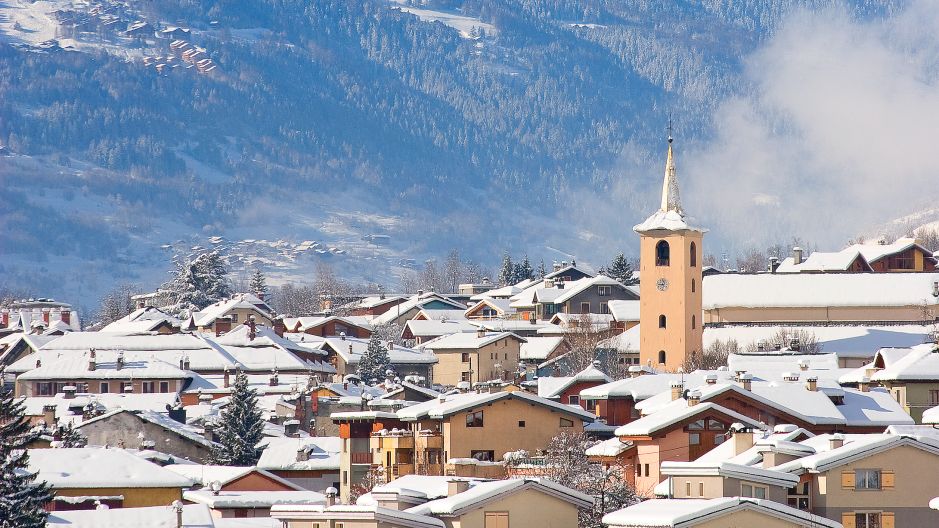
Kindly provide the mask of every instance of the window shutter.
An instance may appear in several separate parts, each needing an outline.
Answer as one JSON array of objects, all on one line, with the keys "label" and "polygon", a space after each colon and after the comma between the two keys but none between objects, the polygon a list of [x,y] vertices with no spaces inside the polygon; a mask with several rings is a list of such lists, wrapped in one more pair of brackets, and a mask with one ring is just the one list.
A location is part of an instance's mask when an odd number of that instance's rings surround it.
[{"label": "window shutter", "polygon": [[890,470],[881,471],[881,483],[882,489],[889,490],[894,489],[895,483],[895,476],[894,471]]},{"label": "window shutter", "polygon": [[895,528],[894,516],[894,512],[881,512],[881,520],[882,528]]},{"label": "window shutter", "polygon": [[846,512],[842,514],[842,524],[844,528],[856,528],[856,523],[855,514],[852,512]]},{"label": "window shutter", "polygon": [[842,471],[842,475],[841,484],[843,489],[855,489],[855,471]]}]

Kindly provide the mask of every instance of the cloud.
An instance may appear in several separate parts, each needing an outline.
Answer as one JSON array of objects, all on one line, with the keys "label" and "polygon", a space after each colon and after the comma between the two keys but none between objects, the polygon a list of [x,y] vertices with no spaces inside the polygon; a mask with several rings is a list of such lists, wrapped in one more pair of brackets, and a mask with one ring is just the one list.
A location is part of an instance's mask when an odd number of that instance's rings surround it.
[{"label": "cloud", "polygon": [[795,235],[834,249],[853,237],[886,222],[924,208],[939,195],[939,156],[935,156],[939,128],[939,2],[921,1],[885,19],[860,21],[844,10],[799,11],[789,16],[762,48],[746,58],[741,88],[736,95],[721,103],[711,118],[712,138],[687,148],[679,160],[686,208],[711,228],[711,236],[734,251],[786,240]]}]

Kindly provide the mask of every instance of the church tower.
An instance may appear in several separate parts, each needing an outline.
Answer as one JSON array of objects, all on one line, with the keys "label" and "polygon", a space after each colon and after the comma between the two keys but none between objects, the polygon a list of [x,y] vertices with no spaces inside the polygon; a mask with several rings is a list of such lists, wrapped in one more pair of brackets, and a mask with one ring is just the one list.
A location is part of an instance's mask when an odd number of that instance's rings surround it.
[{"label": "church tower", "polygon": [[700,356],[702,348],[702,239],[706,230],[690,226],[687,222],[681,204],[673,156],[672,137],[669,138],[660,209],[642,223],[633,227],[640,237],[640,364],[667,371],[675,371],[684,364],[686,358]]}]

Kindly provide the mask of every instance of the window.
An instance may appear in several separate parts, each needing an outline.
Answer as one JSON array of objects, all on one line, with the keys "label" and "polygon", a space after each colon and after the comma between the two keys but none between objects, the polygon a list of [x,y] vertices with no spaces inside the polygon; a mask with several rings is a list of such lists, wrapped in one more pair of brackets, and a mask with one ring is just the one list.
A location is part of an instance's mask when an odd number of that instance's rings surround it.
[{"label": "window", "polygon": [[647,463],[645,463],[644,466],[645,475],[646,477],[650,476],[650,465]]},{"label": "window", "polygon": [[660,364],[665,364],[666,362],[666,354],[664,350],[663,351],[659,351],[658,358],[659,365]]},{"label": "window", "polygon": [[696,267],[696,246],[695,242],[691,242],[690,247],[690,256],[689,254],[690,260],[690,267]]},{"label": "window", "polygon": [[491,462],[495,461],[494,456],[494,450],[471,450],[471,457],[476,460],[480,461],[484,461]]},{"label": "window", "polygon": [[155,389],[156,387],[155,382],[152,381],[142,382],[142,392],[145,393],[156,393]]},{"label": "window", "polygon": [[854,514],[855,520],[855,528],[881,528],[881,513],[877,512],[863,512]]},{"label": "window", "polygon": [[809,511],[809,483],[805,482],[795,487],[789,489],[788,492],[787,502],[790,507],[796,508],[805,511]]},{"label": "window", "polygon": [[579,395],[569,395],[568,399],[568,403],[571,405],[579,405],[580,403]]},{"label": "window", "polygon": [[571,420],[564,418],[560,418],[560,427],[565,428],[573,427],[575,423]]},{"label": "window", "polygon": [[509,528],[509,512],[486,512],[485,514],[485,521],[484,528]]},{"label": "window", "polygon": [[237,323],[239,319],[239,317],[237,313],[231,313],[230,316],[232,323]]},{"label": "window", "polygon": [[696,283],[694,278],[692,278],[691,283],[691,292],[694,293],[695,293],[696,289]]},{"label": "window", "polygon": [[689,481],[687,481],[686,484],[685,488],[686,496],[690,497],[691,495],[691,487],[692,483]]},{"label": "window", "polygon": [[642,475],[642,466],[641,464],[637,462],[636,465],[636,475],[637,477],[641,477]]},{"label": "window", "polygon": [[122,393],[129,392],[133,392],[133,386],[132,382],[121,382],[120,385],[120,392]]},{"label": "window", "polygon": [[705,428],[705,420],[701,419],[703,420],[699,420],[689,423],[688,426],[687,426],[689,430],[704,430]]},{"label": "window", "polygon": [[466,420],[466,427],[484,427],[483,411],[476,411],[474,412],[467,413]]},{"label": "window", "polygon": [[464,363],[469,363],[470,361],[470,354],[466,352],[465,352],[461,354],[461,361]]},{"label": "window", "polygon": [[939,405],[939,390],[929,390],[929,397],[930,405],[931,407]]},{"label": "window", "polygon": [[663,314],[659,316],[658,320],[658,324],[659,328],[666,328],[667,326],[667,320],[666,316]]},{"label": "window", "polygon": [[695,315],[692,315],[691,320],[691,328],[694,329],[696,328],[696,319]]},{"label": "window", "polygon": [[462,372],[461,375],[461,381],[468,382],[470,381],[470,373],[468,372]]},{"label": "window", "polygon": [[880,470],[870,469],[859,469],[855,471],[855,490],[877,490],[881,489],[881,474]]},{"label": "window", "polygon": [[714,445],[716,446],[722,444],[725,440],[725,436],[722,432],[721,434],[715,434],[714,437]]},{"label": "window", "polygon": [[580,309],[580,310],[582,314],[586,314],[590,313],[590,303],[588,302],[581,302]]},{"label": "window", "polygon": [[766,487],[744,483],[741,486],[741,496],[762,499],[766,499],[767,497],[768,490]]},{"label": "window", "polygon": [[724,424],[717,420],[711,419],[707,419],[707,429],[713,431],[724,431],[726,428]]},{"label": "window", "polygon": [[167,381],[161,381],[159,385],[160,389],[160,393],[169,393],[169,382]]},{"label": "window", "polygon": [[670,250],[669,245],[667,241],[662,240],[657,243],[655,252],[656,256],[656,266],[670,266]]},{"label": "window", "polygon": [[518,427],[522,428],[526,427],[526,423],[524,420],[520,420],[519,422],[518,420]]},{"label": "window", "polygon": [[689,433],[689,445],[700,445],[701,443],[701,434],[699,433]]},{"label": "window", "polygon": [[598,286],[598,295],[601,297],[605,297],[610,296],[612,292],[612,288],[611,286],[607,286],[601,285],[602,286]]},{"label": "window", "polygon": [[698,495],[702,497],[704,496],[704,482],[699,482],[698,485]]},{"label": "window", "polygon": [[600,305],[600,313],[603,314],[609,314],[610,312],[607,302],[601,302]]},{"label": "window", "polygon": [[109,384],[106,382],[101,382],[99,386],[99,393],[109,393]]}]

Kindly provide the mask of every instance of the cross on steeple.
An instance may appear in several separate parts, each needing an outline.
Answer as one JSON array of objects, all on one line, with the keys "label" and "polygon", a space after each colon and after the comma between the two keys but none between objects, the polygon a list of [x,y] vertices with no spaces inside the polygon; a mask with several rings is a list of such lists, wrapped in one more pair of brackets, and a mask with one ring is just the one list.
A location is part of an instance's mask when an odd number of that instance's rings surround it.
[{"label": "cross on steeple", "polygon": [[673,130],[671,113],[669,113],[668,120],[668,124],[666,129],[668,136],[667,134],[667,139],[668,143],[672,143],[673,139],[672,132]]}]

